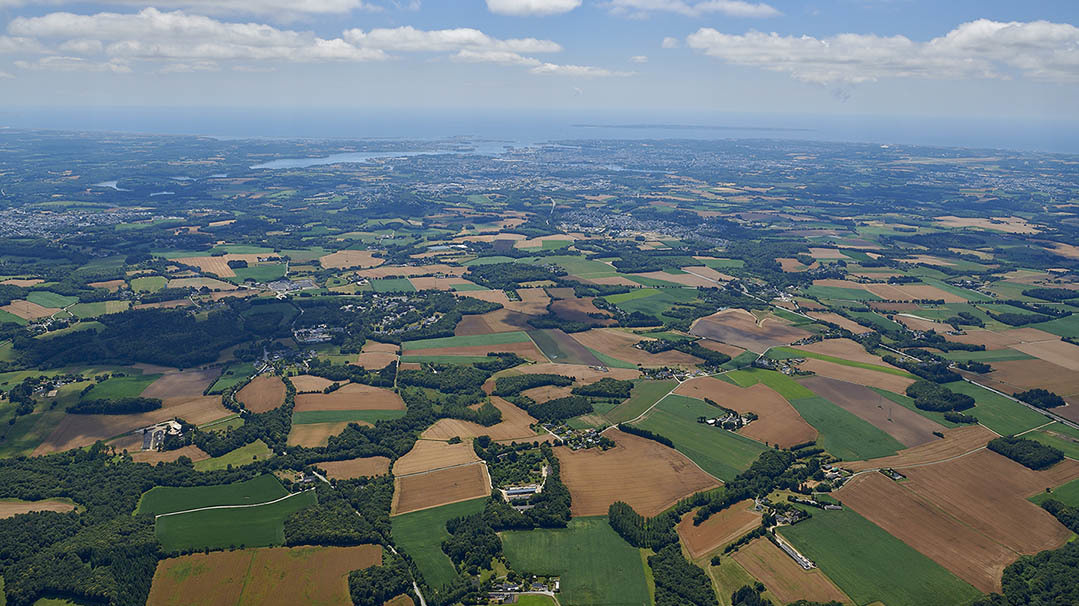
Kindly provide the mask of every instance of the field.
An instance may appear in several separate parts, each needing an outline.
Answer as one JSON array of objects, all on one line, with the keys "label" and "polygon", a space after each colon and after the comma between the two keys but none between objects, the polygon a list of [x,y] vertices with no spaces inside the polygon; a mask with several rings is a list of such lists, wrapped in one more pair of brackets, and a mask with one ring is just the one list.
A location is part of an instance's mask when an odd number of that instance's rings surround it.
[{"label": "field", "polygon": [[386,457],[376,456],[344,460],[320,462],[314,465],[326,472],[326,477],[330,479],[350,479],[367,476],[386,475],[389,471],[390,460]]},{"label": "field", "polygon": [[786,321],[770,316],[761,321],[744,309],[725,309],[725,311],[697,320],[689,330],[693,334],[747,349],[761,355],[773,346],[788,345],[809,335],[805,330],[789,326]]},{"label": "field", "polygon": [[441,550],[441,542],[450,537],[445,528],[446,521],[453,518],[477,513],[483,510],[486,499],[468,501],[391,517],[393,542],[416,563],[425,581],[434,588],[441,587],[455,579],[457,574],[451,560]]},{"label": "field", "polygon": [[368,341],[363,347],[362,351],[353,364],[372,370],[382,369],[392,362],[398,360],[399,346],[394,344],[382,343],[372,341]]},{"label": "field", "polygon": [[[595,307],[592,297],[578,298],[570,298],[553,301],[550,305],[551,312],[561,318],[569,321],[588,322],[598,321],[588,314],[597,314],[610,315],[610,312],[605,311]],[[604,325],[614,323],[613,319],[597,320]]]},{"label": "field", "polygon": [[975,399],[976,406],[967,412],[976,416],[981,424],[1002,435],[1009,435],[1019,433],[1044,424],[1049,420],[1044,415],[1025,406],[974,384],[965,382],[951,382],[947,386],[951,391],[968,395]]},{"label": "field", "polygon": [[619,329],[609,328],[600,328],[572,334],[572,338],[583,346],[609,356],[635,365],[639,364],[647,367],[670,366],[693,366],[702,361],[699,358],[679,351],[670,350],[655,354],[633,347],[636,343],[647,340],[636,334]]},{"label": "field", "polygon": [[356,267],[366,268],[378,266],[384,262],[384,260],[374,256],[373,251],[357,250],[342,250],[319,258],[319,261],[323,268],[332,269],[344,269]]},{"label": "field", "polygon": [[1023,343],[1011,347],[1016,350],[1079,373],[1079,346],[1074,345],[1058,339],[1046,341]]},{"label": "field", "polygon": [[298,393],[309,393],[322,392],[322,390],[331,385],[334,381],[313,375],[298,375],[289,378]]},{"label": "field", "polygon": [[641,421],[634,425],[670,438],[677,449],[710,474],[725,481],[729,481],[749,466],[766,447],[760,443],[722,429],[696,422],[699,416],[711,417],[717,410],[700,400],[673,395],[663,400]]},{"label": "field", "polygon": [[945,437],[917,447],[901,450],[898,454],[861,461],[843,462],[842,466],[853,471],[891,467],[898,468],[941,461],[971,452],[984,446],[990,440],[997,437],[993,432],[979,425],[957,427],[941,431]]},{"label": "field", "polygon": [[286,388],[283,382],[279,377],[270,375],[263,375],[254,378],[241,389],[236,395],[237,400],[243,404],[246,409],[256,413],[268,412],[284,404],[286,393]]},{"label": "field", "polygon": [[392,514],[402,514],[483,497],[491,493],[491,484],[486,465],[480,462],[466,465],[439,469],[433,471],[396,477]]},{"label": "field", "polygon": [[837,325],[842,328],[856,334],[872,332],[872,329],[863,326],[852,320],[833,312],[817,312],[811,311],[806,314],[815,319]]},{"label": "field", "polygon": [[855,342],[845,339],[831,339],[798,347],[778,347],[769,351],[769,356],[775,358],[783,358],[798,357],[816,359],[837,364],[891,374],[907,378],[915,378],[911,373],[885,363],[881,357],[869,353]]},{"label": "field", "polygon": [[472,336],[525,330],[533,328],[527,323],[527,315],[505,309],[500,309],[483,314],[465,315],[455,328],[455,334],[459,336]]},{"label": "field", "polygon": [[531,426],[538,421],[525,412],[504,399],[492,396],[489,400],[502,412],[502,421],[492,426],[485,426],[456,419],[440,419],[421,434],[421,438],[433,440],[448,440],[453,437],[470,438],[486,435],[497,441],[519,441],[546,440],[551,437],[547,432],[538,436]]},{"label": "field", "polygon": [[[132,398],[140,396],[145,390],[161,376],[156,374],[144,375],[133,374],[120,377],[112,377],[94,385],[82,398],[83,400]],[[160,396],[147,396],[151,397],[162,397]],[[201,392],[194,395],[201,395]]]},{"label": "field", "polygon": [[194,445],[189,445],[178,449],[166,451],[145,451],[129,452],[134,462],[139,463],[147,463],[153,465],[159,462],[171,462],[175,461],[181,457],[186,457],[192,460],[195,464],[210,458],[209,455]]},{"label": "field", "polygon": [[980,595],[978,591],[937,564],[847,507],[841,511],[826,511],[812,510],[813,517],[796,525],[782,528],[780,534],[817,565],[847,595],[857,604],[868,604],[879,600],[889,606],[949,606],[967,603]]},{"label": "field", "polygon": [[778,547],[765,538],[757,538],[730,556],[753,576],[762,581],[767,589],[783,603],[787,603],[802,599],[823,602],[835,601],[845,603],[851,600],[818,569],[806,571]]},{"label": "field", "polygon": [[2,310],[24,320],[32,320],[51,316],[62,310],[58,308],[45,307],[27,300],[16,299],[0,308]]},{"label": "field", "polygon": [[405,404],[398,394],[389,389],[359,384],[350,383],[329,394],[302,394],[295,397],[295,412],[338,410],[405,410]]},{"label": "field", "polygon": [[868,387],[874,387],[897,393],[903,393],[908,386],[916,380],[902,370],[897,374],[853,366],[852,363],[838,363],[811,358],[799,365],[800,369],[813,372],[818,376]]},{"label": "field", "polygon": [[156,292],[166,287],[168,279],[162,276],[144,276],[134,278],[130,280],[131,289],[137,292]]},{"label": "field", "polygon": [[717,486],[718,482],[698,468],[682,454],[657,442],[611,429],[603,434],[616,442],[616,446],[606,451],[591,449],[573,451],[567,448],[556,449],[561,468],[561,478],[572,494],[571,512],[575,516],[601,515],[606,513],[610,504],[619,500],[628,503],[644,516],[656,515],[682,498],[696,492]]},{"label": "field", "polygon": [[278,545],[284,542],[283,522],[290,514],[318,503],[313,490],[292,495],[272,503],[250,507],[208,510],[168,515],[157,518],[155,525],[155,534],[166,551],[175,551],[188,549],[227,548],[232,545],[252,547]]},{"label": "field", "polygon": [[577,606],[647,606],[651,602],[639,551],[629,545],[611,529],[605,517],[575,518],[566,529],[507,532],[503,534],[503,544],[507,560],[516,570],[525,570],[546,575],[561,575],[560,602]]},{"label": "field", "polygon": [[187,487],[155,487],[142,495],[137,510],[137,514],[155,515],[204,507],[223,505],[241,505],[266,502],[285,496],[287,492],[276,478],[268,473],[250,480],[222,485]]},{"label": "field", "polygon": [[591,366],[602,366],[603,364],[588,348],[582,345],[572,337],[559,329],[531,330],[529,335],[547,358],[553,362],[561,364],[569,364]]},{"label": "field", "polygon": [[327,423],[354,422],[373,425],[376,421],[395,419],[404,416],[405,411],[399,410],[321,410],[319,411],[301,411],[293,414],[293,424],[297,425]]},{"label": "field", "polygon": [[249,363],[239,363],[228,366],[210,389],[209,393],[214,394],[218,394],[222,393],[233,386],[245,380],[255,372],[254,366]]},{"label": "field", "polygon": [[160,561],[154,576],[146,606],[269,606],[273,604],[308,604],[314,606],[346,606],[352,603],[348,590],[347,578],[349,571],[382,564],[381,547],[376,545],[361,545],[350,547],[305,547],[252,549],[188,555]]},{"label": "field", "polygon": [[476,462],[480,460],[476,454],[470,442],[464,441],[457,444],[449,444],[445,442],[427,439],[422,439],[417,441],[411,450],[394,463],[393,472],[395,476],[402,476],[427,472],[448,467],[458,466]]},{"label": "field", "polygon": [[[708,398],[727,408],[743,413],[752,411],[760,417],[738,431],[739,434],[769,444],[776,444],[784,448],[816,439],[818,431],[806,422],[788,402],[773,390],[762,384],[754,385],[748,388],[742,388],[712,377],[701,377],[684,382],[675,390],[677,394],[702,400]],[[719,416],[720,411],[715,410],[708,416]]]},{"label": "field", "polygon": [[519,371],[524,374],[558,374],[571,377],[582,383],[591,383],[607,377],[622,380],[630,380],[639,378],[641,373],[635,369],[608,368],[607,370],[597,370],[586,365],[547,363],[516,367],[513,371]]},{"label": "field", "polygon": [[230,466],[237,467],[268,458],[273,454],[271,449],[260,439],[251,443],[233,450],[220,456],[197,461],[194,466],[197,471],[210,471],[226,469]]},{"label": "field", "polygon": [[232,291],[238,288],[233,284],[212,278],[200,277],[194,278],[182,278],[170,279],[167,286],[170,288],[193,288],[197,289],[206,288],[210,290]]},{"label": "field", "polygon": [[209,368],[204,370],[197,369],[165,373],[143,390],[140,395],[144,397],[159,398],[163,400],[180,397],[200,397],[206,389],[217,380],[221,372],[221,368]]},{"label": "field", "polygon": [[[1043,388],[1063,396],[1067,399],[1071,396],[1079,396],[1079,373],[1073,372],[1062,366],[1038,359],[1010,361],[992,363],[993,371],[987,374],[972,377],[973,380],[1004,393],[1012,393],[1033,388]],[[1058,409],[1056,413],[1066,416],[1065,409]]]},{"label": "field", "polygon": [[695,526],[693,522],[694,512],[687,513],[675,528],[691,559],[697,559],[735,540],[761,523],[761,513],[752,510],[753,502],[747,499],[731,506],[711,516],[703,523]]},{"label": "field", "polygon": [[0,519],[8,518],[22,514],[39,511],[66,512],[75,510],[76,506],[74,502],[64,499],[48,499],[32,501],[27,501],[15,499],[0,498]]},{"label": "field", "polygon": [[888,434],[862,419],[826,399],[817,396],[789,399],[791,404],[805,420],[819,430],[818,445],[824,448],[830,453],[841,459],[853,460],[889,456],[904,448],[904,445]]},{"label": "field", "polygon": [[1074,429],[1059,422],[1056,422],[1039,430],[1025,435],[1025,437],[1035,440],[1047,445],[1055,447],[1063,451],[1065,455],[1073,459],[1079,460],[1079,430]]},{"label": "field", "polygon": [[944,430],[943,426],[907,408],[897,405],[875,392],[861,385],[819,377],[804,378],[800,383],[822,397],[864,420],[893,437],[907,447],[920,445],[937,439],[932,432]]},{"label": "field", "polygon": [[630,398],[626,400],[604,415],[609,420],[613,423],[626,422],[637,417],[677,386],[677,382],[673,381],[638,380],[634,382],[634,386],[631,392]]},{"label": "field", "polygon": [[414,292],[417,290],[413,285],[408,278],[382,278],[370,280],[369,284],[374,292],[385,293],[405,293]]},{"label": "field", "polygon": [[338,435],[346,429],[349,422],[336,422],[299,424],[293,424],[288,435],[287,446],[303,446],[309,448],[326,446],[329,438]]},{"label": "field", "polygon": [[1074,507],[1079,507],[1079,479],[1054,488],[1051,492],[1044,492],[1029,498],[1031,501],[1040,505],[1046,500],[1051,499],[1057,500]]}]

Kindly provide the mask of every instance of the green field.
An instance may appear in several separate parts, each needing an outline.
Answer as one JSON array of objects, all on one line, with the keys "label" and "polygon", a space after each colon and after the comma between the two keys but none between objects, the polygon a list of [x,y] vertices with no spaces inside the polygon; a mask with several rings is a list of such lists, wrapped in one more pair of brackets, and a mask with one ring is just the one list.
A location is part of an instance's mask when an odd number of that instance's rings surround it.
[{"label": "green field", "polygon": [[0,323],[14,323],[19,325],[24,326],[28,324],[28,320],[25,319],[5,310],[0,310]]},{"label": "green field", "polygon": [[730,481],[739,473],[747,469],[766,448],[763,444],[728,431],[697,422],[698,416],[712,417],[719,410],[700,400],[683,396],[671,395],[662,400],[644,420],[634,425],[662,435],[672,440],[676,448],[707,472],[725,481]]},{"label": "green field", "polygon": [[872,387],[867,387],[883,397],[920,415],[930,419],[948,428],[956,427],[960,425],[945,419],[945,413],[933,411],[923,410],[916,407],[913,399],[905,395],[898,394],[883,389]]},{"label": "green field", "polygon": [[565,529],[550,530],[514,531],[503,533],[503,545],[506,558],[513,569],[545,575],[559,575],[561,579],[560,603],[579,606],[648,606],[651,602],[639,551],[628,544],[611,529],[605,517],[574,518]]},{"label": "green field", "polygon": [[1046,445],[1060,449],[1068,457],[1079,460],[1079,430],[1074,429],[1059,422],[1054,423],[1036,431],[1028,433],[1023,436],[1034,440]]},{"label": "green field", "polygon": [[[465,266],[477,266],[494,264],[509,263],[517,261],[514,258],[506,256],[485,256],[473,259],[464,263]],[[549,259],[552,257],[544,257],[544,259]]]},{"label": "green field", "polygon": [[987,362],[985,363],[1033,359],[1033,356],[1011,349],[1001,349],[999,350],[973,351],[955,351],[944,353],[943,356],[947,359],[957,361],[970,361]]},{"label": "green field", "polygon": [[401,363],[420,363],[443,364],[472,364],[474,363],[488,361],[489,357],[483,356],[461,355],[462,356],[448,355],[403,355],[399,358]]},{"label": "green field", "polygon": [[[679,285],[672,285],[676,287],[657,289],[642,289],[619,295],[614,295],[607,298],[611,303],[616,303],[618,307],[628,312],[638,311],[653,316],[660,316],[674,305],[689,303],[697,298],[697,290],[693,288],[683,287]],[[611,301],[612,298],[622,297],[638,293],[639,291],[653,292],[654,294],[641,297],[626,299],[619,301]]]},{"label": "green field", "polygon": [[629,291],[630,292],[612,295],[604,297],[607,302],[618,305],[627,302],[658,295],[661,292],[657,289],[649,288],[642,288]]},{"label": "green field", "polygon": [[880,329],[887,331],[893,331],[901,329],[901,325],[883,316],[874,312],[864,312],[848,311],[847,313],[853,318],[867,321]]},{"label": "green field", "polygon": [[288,494],[277,478],[269,473],[250,480],[221,485],[185,487],[155,487],[142,495],[136,513],[154,515],[211,506],[252,504],[268,502]]},{"label": "green field", "polygon": [[613,368],[618,368],[633,369],[638,368],[636,364],[613,357],[593,349],[586,347],[592,355],[606,366]]},{"label": "green field", "polygon": [[744,261],[740,259],[704,259],[700,261],[702,265],[715,269],[721,269],[740,268],[744,267]]},{"label": "green field", "polygon": [[130,304],[128,301],[101,301],[103,302],[83,303],[78,303],[70,307],[68,310],[71,314],[79,318],[90,318],[112,313],[118,313],[127,310]]},{"label": "green field", "polygon": [[302,411],[293,413],[293,424],[306,424],[340,422],[364,421],[373,424],[377,421],[395,419],[404,416],[405,410],[364,410],[346,411]]},{"label": "green field", "polygon": [[677,386],[677,381],[670,381],[636,380],[629,398],[605,414],[605,417],[613,423],[625,422],[637,417],[661,398]]},{"label": "green field", "polygon": [[240,383],[245,381],[256,372],[252,363],[242,362],[244,363],[233,364],[228,367],[210,388],[208,394],[219,394]]},{"label": "green field", "polygon": [[557,604],[552,597],[544,595],[526,595],[520,595],[515,603],[518,606],[556,606]]},{"label": "green field", "polygon": [[554,264],[564,269],[568,273],[585,278],[607,277],[617,275],[616,269],[608,264],[579,256],[567,255],[537,257],[533,262],[545,264]]},{"label": "green field", "polygon": [[83,396],[83,400],[106,399],[115,399],[137,397],[152,383],[162,375],[152,374],[150,375],[129,375],[121,377],[112,377],[95,385]]},{"label": "green field", "polygon": [[956,606],[970,603],[980,595],[978,591],[936,563],[848,508],[841,511],[811,510],[812,518],[796,525],[780,528],[780,534],[820,567],[822,571],[859,605],[880,601],[890,606]]},{"label": "green field", "polygon": [[155,524],[155,534],[166,551],[213,548],[227,548],[233,545],[251,547],[284,544],[284,520],[292,513],[317,504],[317,498],[314,491],[307,491],[270,504],[244,508],[209,510],[158,517]]},{"label": "green field", "polygon": [[441,587],[455,579],[457,575],[453,562],[441,551],[441,542],[450,537],[444,526],[449,519],[481,512],[487,499],[481,498],[392,517],[392,536],[395,544],[406,553],[415,562],[428,585],[435,588]]},{"label": "green field", "polygon": [[[570,344],[576,343],[570,338],[556,332],[552,329],[529,330],[527,334],[546,357],[554,362],[569,364],[594,365],[596,361],[587,357],[577,347],[563,348],[564,340],[569,340]],[[613,365],[596,355],[595,357],[609,366]],[[624,367],[625,362],[617,361],[619,365],[614,365],[616,367]],[[607,359],[613,361],[613,357]],[[589,350],[594,354],[594,350]]]},{"label": "green field", "polygon": [[237,467],[249,464],[255,461],[269,458],[272,454],[272,450],[260,439],[251,443],[233,450],[221,456],[195,462],[193,467],[198,471],[205,472],[226,469],[230,466]]},{"label": "green field", "polygon": [[854,300],[855,301],[874,301],[881,300],[879,296],[862,289],[858,289],[828,286],[811,286],[804,290],[805,294],[822,299]]},{"label": "green field", "polygon": [[411,281],[406,278],[383,278],[370,280],[369,284],[374,291],[380,293],[406,293],[417,292]]},{"label": "green field", "polygon": [[981,424],[1002,435],[1009,435],[1019,433],[1043,425],[1049,421],[1047,417],[1025,406],[979,386],[963,381],[957,381],[945,385],[951,391],[968,395],[974,398],[976,403],[975,407],[964,412],[976,416]]},{"label": "green field", "polygon": [[76,297],[62,295],[49,291],[34,291],[27,294],[26,300],[44,307],[53,308],[63,308],[78,302],[78,298]]},{"label": "green field", "polygon": [[1074,507],[1079,507],[1079,478],[1066,484],[1057,487],[1050,492],[1044,492],[1029,499],[1038,504],[1039,504],[1051,498]]},{"label": "green field", "polygon": [[759,357],[756,353],[749,351],[745,351],[722,365],[721,368],[725,370],[735,370],[749,366]]},{"label": "green field", "polygon": [[817,444],[836,457],[847,460],[862,460],[892,455],[906,447],[894,438],[871,424],[824,398],[815,396],[788,400],[803,418],[818,430]]},{"label": "green field", "polygon": [[402,351],[442,348],[510,344],[530,341],[528,334],[522,331],[476,335],[435,338],[409,341],[402,343]]},{"label": "green field", "polygon": [[789,347],[774,347],[767,352],[767,357],[774,359],[805,358],[811,358],[851,367],[861,368],[914,379],[918,378],[902,369],[855,361],[828,355],[796,349]]},{"label": "green field", "polygon": [[164,288],[167,284],[167,278],[160,276],[142,276],[130,280],[130,284],[132,289],[137,292],[156,292]]},{"label": "green field", "polygon": [[753,368],[748,369],[732,371],[723,375],[734,381],[734,383],[742,387],[749,387],[758,383],[762,383],[775,391],[788,400],[813,397],[815,394],[786,375],[775,371]]},{"label": "green field", "polygon": [[1031,326],[1059,336],[1066,337],[1079,338],[1079,314],[1072,314],[1074,315],[1056,319],[1042,323],[1030,325]]}]

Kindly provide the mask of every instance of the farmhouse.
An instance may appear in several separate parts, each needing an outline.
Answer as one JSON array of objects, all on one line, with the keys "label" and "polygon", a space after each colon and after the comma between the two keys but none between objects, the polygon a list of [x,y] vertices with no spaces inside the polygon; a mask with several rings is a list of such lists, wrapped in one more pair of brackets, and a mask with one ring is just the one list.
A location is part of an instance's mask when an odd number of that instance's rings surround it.
[{"label": "farmhouse", "polygon": [[145,451],[157,450],[168,435],[180,435],[182,431],[182,427],[180,423],[174,420],[170,420],[137,430],[142,436],[142,450]]}]

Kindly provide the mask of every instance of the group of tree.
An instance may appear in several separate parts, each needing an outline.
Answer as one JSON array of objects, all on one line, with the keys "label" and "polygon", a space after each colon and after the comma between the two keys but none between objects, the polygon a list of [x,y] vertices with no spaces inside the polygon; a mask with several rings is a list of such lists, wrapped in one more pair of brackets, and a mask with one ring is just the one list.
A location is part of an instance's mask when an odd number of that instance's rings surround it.
[{"label": "group of tree", "polygon": [[1064,457],[1064,452],[1054,447],[1045,445],[1030,439],[1017,436],[1003,436],[990,441],[987,446],[990,450],[1009,458],[1031,469],[1038,470],[1045,469],[1061,461]]},{"label": "group of tree", "polygon": [[158,409],[162,407],[162,401],[156,398],[136,397],[127,397],[116,399],[102,399],[82,400],[67,408],[66,412],[73,414],[106,414],[115,415],[140,413]]},{"label": "group of tree", "polygon": [[648,564],[651,569],[655,583],[655,606],[716,606],[717,602],[711,581],[701,568],[687,561],[682,554],[680,546],[676,543],[671,543],[658,550],[656,554],[648,557]]},{"label": "group of tree", "polygon": [[1063,398],[1057,394],[1041,388],[1035,388],[1023,392],[1015,393],[1013,396],[1022,401],[1042,409],[1048,409],[1063,406],[1066,404]]},{"label": "group of tree", "polygon": [[674,444],[671,439],[658,433],[633,425],[621,423],[616,427],[621,431],[651,440],[674,449]]},{"label": "group of tree", "polygon": [[947,362],[935,360],[913,360],[906,358],[900,358],[890,355],[885,355],[881,359],[887,363],[904,369],[911,373],[929,381],[937,383],[946,383],[962,380],[960,375],[949,369]]},{"label": "group of tree", "polygon": [[941,412],[966,410],[975,407],[975,400],[969,395],[956,393],[941,385],[923,380],[914,382],[906,388],[906,394],[913,399],[916,407],[922,410]]},{"label": "group of tree", "polygon": [[593,383],[577,387],[572,390],[572,394],[591,397],[609,398],[623,400],[630,397],[633,386],[632,381],[614,379],[607,377]]},{"label": "group of tree", "polygon": [[536,374],[524,374],[499,377],[496,381],[492,395],[504,397],[517,395],[528,389],[544,386],[570,386],[573,382],[573,378],[557,374],[543,373]]}]

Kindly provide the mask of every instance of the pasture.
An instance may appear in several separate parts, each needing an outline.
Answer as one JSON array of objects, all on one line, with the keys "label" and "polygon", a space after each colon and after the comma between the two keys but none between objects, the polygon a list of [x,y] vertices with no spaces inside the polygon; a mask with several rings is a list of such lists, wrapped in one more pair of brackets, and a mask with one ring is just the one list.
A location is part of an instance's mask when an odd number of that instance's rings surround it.
[{"label": "pasture", "polygon": [[668,380],[655,381],[651,380],[636,380],[633,387],[629,398],[604,415],[612,423],[626,422],[637,417],[676,387],[677,382]]},{"label": "pasture", "polygon": [[252,364],[244,362],[235,364],[228,366],[217,380],[211,387],[208,393],[213,394],[219,394],[244,381],[256,371]]},{"label": "pasture", "polygon": [[121,377],[112,377],[94,385],[81,399],[87,400],[132,398],[140,396],[149,386],[162,376],[158,374],[131,374]]},{"label": "pasture", "polygon": [[1045,424],[1049,419],[1042,414],[1014,401],[975,384],[964,381],[950,383],[946,386],[949,390],[970,396],[975,400],[976,404],[974,408],[965,412],[975,415],[981,424],[1002,435],[1017,434]]},{"label": "pasture", "polygon": [[1057,500],[1074,507],[1079,507],[1079,478],[1066,484],[1056,487],[1050,492],[1044,492],[1029,498],[1031,501],[1039,505],[1046,500],[1051,499]]},{"label": "pasture", "polygon": [[194,464],[195,469],[202,472],[226,469],[230,466],[237,467],[268,458],[273,454],[271,450],[262,440],[258,439],[252,443],[242,446],[220,456],[198,461]]},{"label": "pasture", "polygon": [[825,399],[817,396],[789,400],[791,404],[805,420],[818,429],[818,444],[836,457],[849,460],[869,459],[893,455],[906,446],[893,437],[852,413]]},{"label": "pasture", "polygon": [[249,480],[221,485],[186,487],[169,487],[157,486],[143,494],[136,510],[136,514],[155,515],[204,507],[223,505],[241,505],[267,502],[289,494],[272,474],[265,474]]},{"label": "pasture", "polygon": [[566,529],[503,532],[503,543],[506,559],[514,569],[561,577],[561,602],[578,606],[644,606],[651,603],[645,577],[644,564],[638,550],[628,544],[610,528],[605,516],[573,519]]},{"label": "pasture", "polygon": [[273,503],[242,508],[205,510],[158,517],[155,524],[155,534],[166,551],[176,551],[188,549],[225,548],[232,546],[256,547],[282,544],[284,540],[284,520],[293,513],[307,507],[317,504],[317,498],[313,490],[294,494]]},{"label": "pasture", "polygon": [[450,537],[445,528],[446,522],[453,518],[477,513],[483,510],[486,499],[477,499],[391,517],[393,539],[395,544],[415,562],[426,582],[432,587],[437,589],[452,581],[457,575],[453,563],[441,550],[441,542]]}]

